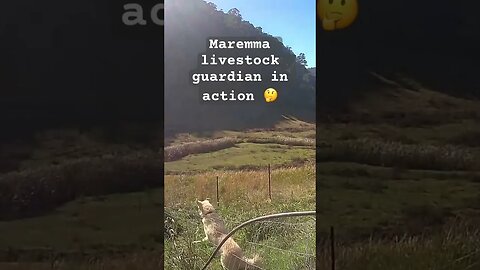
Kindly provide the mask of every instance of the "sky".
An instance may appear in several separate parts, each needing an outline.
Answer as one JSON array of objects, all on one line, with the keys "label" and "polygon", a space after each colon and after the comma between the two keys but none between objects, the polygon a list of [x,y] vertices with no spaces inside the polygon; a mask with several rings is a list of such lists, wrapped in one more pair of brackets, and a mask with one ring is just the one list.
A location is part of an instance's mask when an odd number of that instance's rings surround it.
[{"label": "sky", "polygon": [[316,19],[316,0],[205,0],[208,2],[212,2],[216,4],[218,9],[223,9],[224,13],[233,8],[237,8],[242,16],[243,20],[248,21],[257,27],[262,27],[263,31],[273,36],[280,36],[286,46],[290,46],[296,55],[303,52],[306,56],[308,67],[316,67],[315,31]]}]

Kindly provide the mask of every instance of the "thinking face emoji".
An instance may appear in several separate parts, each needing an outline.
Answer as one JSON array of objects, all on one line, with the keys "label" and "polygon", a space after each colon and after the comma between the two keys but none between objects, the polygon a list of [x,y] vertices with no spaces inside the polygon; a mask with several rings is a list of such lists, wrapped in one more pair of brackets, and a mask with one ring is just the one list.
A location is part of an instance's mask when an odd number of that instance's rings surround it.
[{"label": "thinking face emoji", "polygon": [[331,31],[337,29],[342,29],[347,27],[351,25],[355,20],[357,16],[358,12],[358,5],[357,0],[318,0],[318,14],[322,20],[322,25],[325,30]]},{"label": "thinking face emoji", "polygon": [[273,88],[269,88],[265,90],[264,95],[265,101],[268,103],[273,102],[277,99],[278,95],[277,91]]}]

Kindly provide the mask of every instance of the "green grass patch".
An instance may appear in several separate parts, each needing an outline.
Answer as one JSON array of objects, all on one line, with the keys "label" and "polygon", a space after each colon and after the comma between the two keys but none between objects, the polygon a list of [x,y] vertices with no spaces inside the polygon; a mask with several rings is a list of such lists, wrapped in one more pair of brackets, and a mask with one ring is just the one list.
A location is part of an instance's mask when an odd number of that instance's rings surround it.
[{"label": "green grass patch", "polygon": [[307,147],[295,146],[287,146],[276,144],[264,144],[242,143],[234,147],[209,153],[191,155],[180,160],[172,162],[165,163],[165,170],[167,173],[182,172],[197,172],[215,169],[217,170],[232,169],[238,169],[266,167],[268,164],[277,165],[287,165],[295,161],[308,160],[313,161],[315,158],[315,149]]},{"label": "green grass patch", "polygon": [[127,250],[132,247],[140,249],[158,246],[161,233],[161,218],[160,213],[163,195],[163,190],[157,189],[143,192],[80,198],[56,209],[51,214],[39,217],[0,222],[0,251],[5,252],[9,249],[35,248],[40,249],[50,249],[60,251],[82,251],[115,248],[120,249],[124,248]]},{"label": "green grass patch", "polygon": [[[318,214],[323,217],[317,221],[324,233],[328,232],[328,226],[336,225],[341,233],[347,238],[357,238],[368,237],[376,231],[381,238],[382,232],[395,233],[420,233],[432,226],[442,224],[430,224],[428,217],[422,221],[422,217],[431,215],[432,219],[440,218],[440,223],[456,216],[463,216],[464,211],[469,211],[474,216],[480,214],[479,207],[478,193],[480,189],[480,183],[471,180],[467,174],[460,174],[450,178],[446,177],[440,180],[435,178],[439,174],[424,172],[408,172],[401,181],[393,178],[375,176],[374,173],[386,173],[387,169],[380,169],[376,172],[374,169],[366,170],[369,174],[355,177],[340,175],[323,174],[322,169],[317,167],[321,174],[317,183],[320,191],[318,195],[319,205]],[[415,209],[425,209],[420,213],[414,212]]]}]

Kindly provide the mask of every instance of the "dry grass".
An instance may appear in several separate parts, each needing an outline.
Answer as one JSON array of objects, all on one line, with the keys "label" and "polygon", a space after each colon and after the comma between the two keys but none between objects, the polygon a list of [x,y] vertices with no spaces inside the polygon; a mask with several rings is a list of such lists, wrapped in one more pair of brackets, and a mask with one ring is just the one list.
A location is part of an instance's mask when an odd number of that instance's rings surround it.
[{"label": "dry grass", "polygon": [[300,120],[293,117],[290,117],[284,116],[285,120],[280,122],[275,126],[275,130],[279,131],[283,131],[298,132],[315,130],[316,126],[316,124],[303,121]]},{"label": "dry grass", "polygon": [[232,147],[241,142],[250,143],[269,144],[269,143],[293,146],[315,146],[315,139],[305,138],[298,138],[282,136],[273,136],[268,138],[254,137],[247,137],[242,139],[235,137],[228,137],[217,139],[208,140],[172,145],[164,148],[164,154],[165,162],[177,161],[189,155],[214,152]]},{"label": "dry grass", "polygon": [[[449,270],[479,269],[480,265],[480,232],[475,225],[468,225],[461,222],[454,222],[456,223],[446,225],[441,232],[434,235],[429,235],[409,237],[398,237],[392,240],[373,240],[347,245],[339,243],[337,246],[337,267],[340,269],[351,270],[377,270],[384,269],[401,270],[405,269],[420,270],[428,269]],[[325,243],[324,251],[319,254],[318,261],[318,266],[322,269],[327,269],[330,265],[330,259],[329,248]]]},{"label": "dry grass", "polygon": [[[264,170],[242,170],[238,171],[225,171],[209,172],[193,175],[165,175],[165,203],[166,207],[181,205],[185,203],[191,204],[197,198],[208,198],[215,199],[216,195],[216,178],[219,177],[220,194],[222,202],[237,201],[241,199],[245,199],[251,203],[265,201],[268,197],[268,173]],[[315,192],[315,182],[306,179],[315,179],[315,167],[312,163],[303,167],[299,167],[279,168],[272,171],[272,193],[276,196],[290,196],[293,194],[303,194],[306,190]]]},{"label": "dry grass", "polygon": [[245,138],[244,141],[250,143],[255,143],[264,144],[269,143],[285,145],[292,146],[315,146],[315,139],[305,138],[299,138],[280,136],[272,136],[274,137],[264,138]]}]

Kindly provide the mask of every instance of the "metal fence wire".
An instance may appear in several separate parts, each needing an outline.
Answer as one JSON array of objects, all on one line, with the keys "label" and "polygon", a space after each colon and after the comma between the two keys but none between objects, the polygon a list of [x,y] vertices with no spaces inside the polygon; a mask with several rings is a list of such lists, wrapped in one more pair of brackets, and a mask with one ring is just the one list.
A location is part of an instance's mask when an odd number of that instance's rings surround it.
[{"label": "metal fence wire", "polygon": [[[227,234],[217,246],[209,258],[205,263],[202,270],[206,270],[210,266],[216,255],[220,253],[223,246],[227,250],[231,245],[235,245],[232,240],[242,248],[242,252],[244,256],[240,258],[237,253],[227,252],[222,256],[228,269],[273,269],[277,270],[304,269],[306,270],[315,269],[315,253],[316,249],[315,240],[315,211],[305,211],[301,212],[293,212],[273,214],[254,218],[240,224]],[[242,239],[233,237],[240,230],[243,235]]]}]

